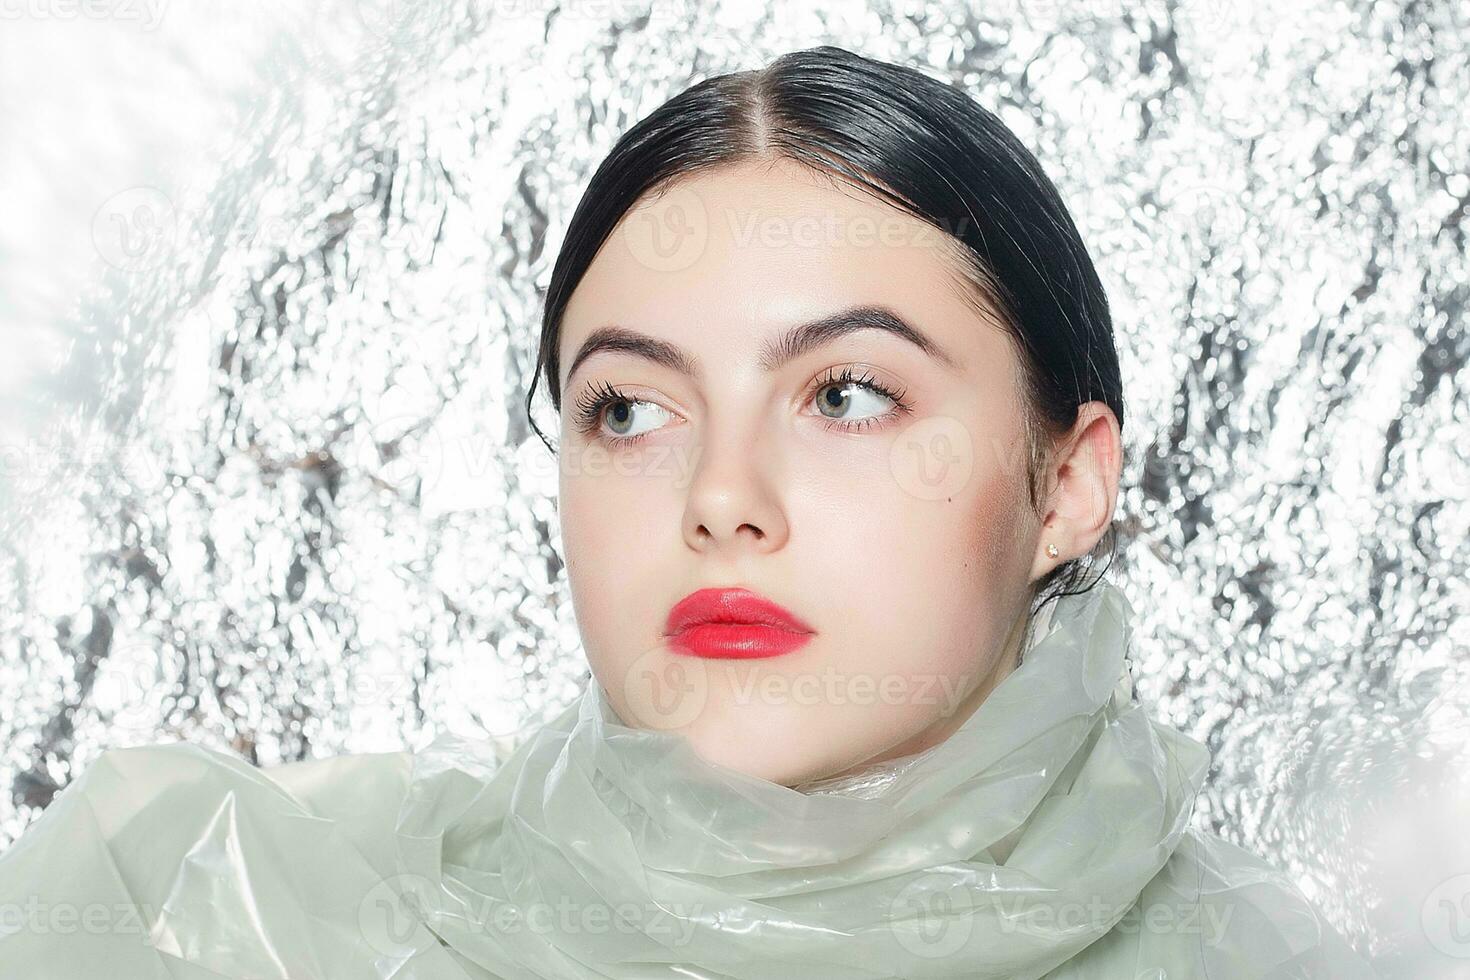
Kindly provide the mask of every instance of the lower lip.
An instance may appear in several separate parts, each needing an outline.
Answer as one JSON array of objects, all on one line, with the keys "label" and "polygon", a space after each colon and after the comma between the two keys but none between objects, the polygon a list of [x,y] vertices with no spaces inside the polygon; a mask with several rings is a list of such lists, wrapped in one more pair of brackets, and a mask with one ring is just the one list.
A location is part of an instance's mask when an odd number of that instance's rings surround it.
[{"label": "lower lip", "polygon": [[813,634],[796,632],[765,625],[729,623],[705,623],[687,629],[670,637],[670,648],[679,653],[706,658],[735,659],[752,659],[778,656],[795,650],[809,641]]}]

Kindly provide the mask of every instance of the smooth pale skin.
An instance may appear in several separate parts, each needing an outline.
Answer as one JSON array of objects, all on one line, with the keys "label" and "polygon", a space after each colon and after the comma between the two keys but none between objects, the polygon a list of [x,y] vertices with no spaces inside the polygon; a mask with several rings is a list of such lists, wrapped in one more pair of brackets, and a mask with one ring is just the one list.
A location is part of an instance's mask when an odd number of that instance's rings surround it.
[{"label": "smooth pale skin", "polygon": [[[682,732],[702,759],[790,787],[922,750],[946,738],[1014,667],[1033,584],[1056,564],[1088,552],[1107,528],[1117,499],[1121,436],[1115,415],[1101,402],[1086,403],[1070,433],[1051,448],[1041,516],[1026,499],[1019,359],[1007,334],[966,301],[947,235],[852,185],[782,158],[748,161],[683,179],[663,198],[641,201],[604,244],[565,309],[559,348],[562,391],[559,510],[573,605],[591,670],[626,725]],[[816,631],[806,645],[781,657],[710,661],[673,652],[662,631],[672,605],[702,587],[747,587],[791,610]],[[900,337],[873,328],[842,337],[767,373],[756,361],[763,342],[796,324],[863,302],[892,309],[956,359],[952,369]],[[906,429],[937,418],[969,435],[969,479],[939,499],[926,499],[890,453]],[[627,352],[596,352],[567,377],[572,357],[593,330],[613,324],[676,344],[698,365],[698,378]],[[826,371],[851,365],[900,390],[912,411],[893,417],[891,400],[858,387],[845,407],[824,407]],[[578,430],[575,404],[606,383],[633,402],[625,417],[604,406],[594,436]],[[696,231],[693,247],[669,263],[648,250],[645,222]],[[642,440],[618,448],[603,440],[641,432]],[[843,431],[838,420],[864,420],[864,429]]]}]

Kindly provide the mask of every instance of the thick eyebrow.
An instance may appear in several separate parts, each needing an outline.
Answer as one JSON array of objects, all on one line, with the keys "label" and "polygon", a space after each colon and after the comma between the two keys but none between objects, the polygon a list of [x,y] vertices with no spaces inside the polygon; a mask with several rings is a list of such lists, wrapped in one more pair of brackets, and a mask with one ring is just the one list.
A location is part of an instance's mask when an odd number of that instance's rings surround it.
[{"label": "thick eyebrow", "polygon": [[[958,371],[961,365],[954,355],[893,311],[883,306],[863,305],[849,308],[794,326],[762,346],[759,362],[763,371],[774,371],[790,361],[852,333],[876,329],[905,340],[950,369]],[[595,352],[612,351],[631,354],[698,380],[702,370],[697,359],[675,344],[613,324],[594,330],[580,346],[572,360],[567,376],[568,385],[579,366]]]}]

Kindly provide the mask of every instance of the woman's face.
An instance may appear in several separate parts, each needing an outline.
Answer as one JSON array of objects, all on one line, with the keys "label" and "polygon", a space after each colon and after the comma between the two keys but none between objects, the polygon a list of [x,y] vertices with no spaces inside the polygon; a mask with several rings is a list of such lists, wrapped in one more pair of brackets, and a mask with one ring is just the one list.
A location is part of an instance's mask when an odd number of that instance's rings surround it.
[{"label": "woman's face", "polygon": [[[706,760],[789,786],[919,750],[946,738],[1008,671],[1018,647],[1030,582],[1045,568],[1037,520],[1027,503],[1019,363],[1006,334],[967,303],[941,231],[867,195],[784,160],[736,165],[687,179],[627,215],[588,269],[565,310],[559,347],[562,390],[559,511],[575,613],[593,674],[627,725],[682,732]],[[779,655],[732,660],[697,656],[664,633],[671,608],[697,589],[746,588],[788,610],[810,630],[803,643]]]}]

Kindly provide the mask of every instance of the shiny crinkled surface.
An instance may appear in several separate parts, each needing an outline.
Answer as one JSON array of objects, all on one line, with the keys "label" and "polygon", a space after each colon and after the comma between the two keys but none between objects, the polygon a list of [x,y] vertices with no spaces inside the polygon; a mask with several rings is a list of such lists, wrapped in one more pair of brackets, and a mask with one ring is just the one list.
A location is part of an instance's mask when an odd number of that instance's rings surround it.
[{"label": "shiny crinkled surface", "polygon": [[1470,129],[1464,123],[1470,18],[1463,3],[1013,2],[988,5],[832,2],[763,11],[731,3],[626,3],[366,4],[352,28],[370,42],[346,70],[285,73],[216,179],[190,198],[159,202],[142,189],[122,203],[166,219],[157,254],[103,248],[109,277],[83,307],[75,362],[97,372],[96,396],[74,425],[6,455],[11,495],[0,589],[0,773],[9,789],[0,823],[7,842],[108,747],[184,739],[270,765],[301,758],[426,746],[439,734],[502,735],[572,704],[586,680],[558,550],[554,463],[520,416],[544,288],[560,237],[590,170],[630,123],[693,80],[825,40],[958,79],[1038,153],[1076,217],[1112,300],[1129,410],[1117,579],[1139,613],[1132,655],[1139,691],[1161,718],[1208,745],[1214,759],[1192,820],[1282,866],[1386,977],[1451,977],[1469,961],[1470,848],[1460,830],[1470,816],[1470,621],[1467,617],[1466,207],[1470,205]]},{"label": "shiny crinkled surface", "polygon": [[[60,794],[18,846],[0,859],[0,905],[23,910],[0,936],[0,961],[23,976],[81,976],[104,970],[116,980],[166,975],[288,978],[736,978],[740,980],[908,978],[1131,980],[1143,969],[1161,977],[1276,976],[1369,980],[1376,976],[1278,869],[1189,823],[1210,758],[1204,745],[1155,720],[1136,697],[1127,656],[1135,614],[1120,589],[1107,581],[1088,593],[1059,600],[1051,629],[1030,644],[1023,662],[945,742],[890,764],[887,782],[805,792],[704,761],[681,734],[624,726],[598,684],[510,752],[492,742],[445,735],[417,753],[359,754],[258,769],[233,756],[182,743],[110,751]],[[93,925],[78,943],[55,927],[58,912],[87,902]]]}]

